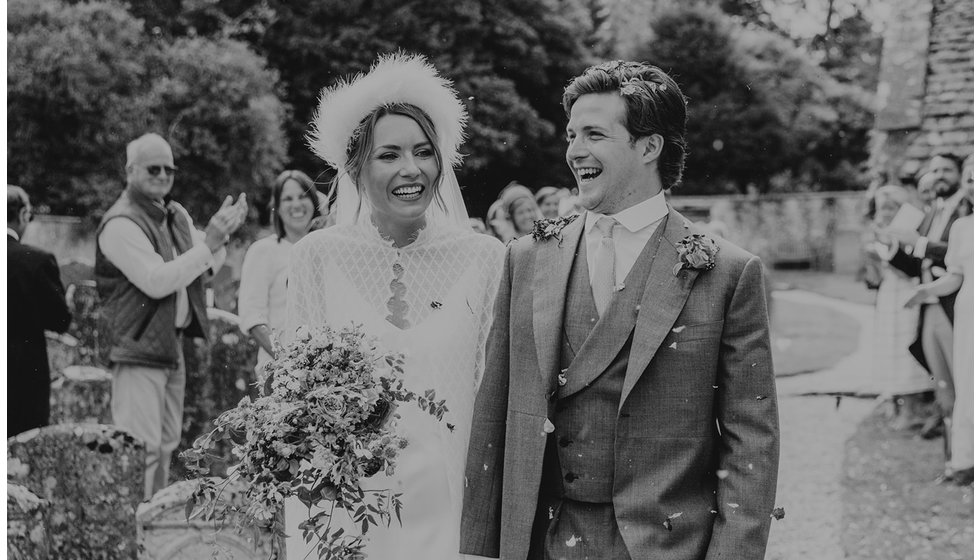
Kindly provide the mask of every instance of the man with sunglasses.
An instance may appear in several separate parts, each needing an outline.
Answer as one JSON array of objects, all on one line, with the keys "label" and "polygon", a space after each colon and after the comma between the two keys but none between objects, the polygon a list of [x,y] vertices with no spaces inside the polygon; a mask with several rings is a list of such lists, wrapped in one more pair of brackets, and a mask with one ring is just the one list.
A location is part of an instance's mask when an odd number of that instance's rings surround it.
[{"label": "man with sunglasses", "polygon": [[222,266],[228,236],[243,224],[248,210],[244,193],[235,202],[228,195],[203,232],[196,230],[187,211],[169,197],[176,172],[171,147],[159,134],[143,134],[127,146],[126,189],[106,213],[98,229],[95,273],[104,313],[109,322],[110,356],[113,376],[112,407],[113,423],[128,430],[146,444],[145,498],[167,485],[171,456],[180,442],[185,382],[182,336],[207,338],[208,326],[205,299],[204,280]]},{"label": "man with sunglasses", "polygon": [[68,329],[71,320],[57,262],[53,255],[34,246],[23,244],[21,240],[33,216],[30,202],[26,193],[21,187],[7,185],[8,236],[7,241],[7,293],[8,317],[7,436],[11,437],[25,431],[47,425],[49,421],[50,374],[44,330],[62,333]]}]

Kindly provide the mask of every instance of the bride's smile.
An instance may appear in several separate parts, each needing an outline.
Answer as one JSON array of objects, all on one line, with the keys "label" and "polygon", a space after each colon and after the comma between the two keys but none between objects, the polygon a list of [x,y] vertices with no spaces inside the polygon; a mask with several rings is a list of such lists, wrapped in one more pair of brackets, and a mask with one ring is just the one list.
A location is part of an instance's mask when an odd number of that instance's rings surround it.
[{"label": "bride's smile", "polygon": [[380,118],[375,126],[373,148],[360,178],[361,185],[372,207],[377,223],[413,225],[424,219],[425,212],[432,200],[440,170],[432,143],[418,123],[412,118],[397,114],[389,114]]}]

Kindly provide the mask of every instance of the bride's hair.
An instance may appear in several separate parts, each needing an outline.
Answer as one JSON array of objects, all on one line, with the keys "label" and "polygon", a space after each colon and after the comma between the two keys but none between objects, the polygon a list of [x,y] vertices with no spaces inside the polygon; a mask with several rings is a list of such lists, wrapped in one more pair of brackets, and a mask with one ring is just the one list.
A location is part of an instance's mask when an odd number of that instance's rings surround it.
[{"label": "bride's hair", "polygon": [[[442,177],[443,169],[443,159],[438,136],[434,125],[429,115],[417,106],[407,103],[389,103],[376,108],[361,120],[350,139],[346,152],[347,162],[344,170],[352,178],[360,193],[362,188],[359,182],[360,175],[369,158],[373,148],[375,128],[381,118],[388,115],[398,115],[410,118],[418,124],[429,142],[435,154],[435,158],[438,164],[438,174],[432,182],[433,188],[437,186]],[[436,189],[435,200],[444,211],[446,207],[442,198],[440,189]],[[331,188],[331,198],[336,190],[342,174],[338,174],[333,181]],[[368,202],[361,194],[362,204]]]}]

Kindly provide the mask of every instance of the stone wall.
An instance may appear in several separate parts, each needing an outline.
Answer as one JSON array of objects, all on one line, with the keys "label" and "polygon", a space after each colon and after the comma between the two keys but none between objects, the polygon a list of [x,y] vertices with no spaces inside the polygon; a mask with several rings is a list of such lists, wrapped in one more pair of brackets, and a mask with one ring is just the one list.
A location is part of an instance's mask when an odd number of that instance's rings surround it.
[{"label": "stone wall", "polygon": [[78,217],[46,215],[37,215],[28,226],[23,239],[24,243],[36,246],[54,254],[60,264],[71,262],[80,262],[94,265],[95,255],[95,234],[91,224]]},{"label": "stone wall", "polygon": [[769,268],[785,265],[805,266],[817,270],[856,274],[862,262],[860,238],[866,227],[864,217],[867,203],[864,192],[822,192],[777,194],[754,196],[740,195],[700,197],[670,196],[670,204],[694,222],[714,222],[714,226],[724,228],[724,238],[759,256]]},{"label": "stone wall", "polygon": [[893,183],[901,177],[913,175],[935,153],[950,152],[964,157],[973,151],[973,0],[935,0],[928,2],[913,0],[894,0],[893,17],[886,27],[878,92],[879,112],[872,141],[872,168],[885,174]]}]

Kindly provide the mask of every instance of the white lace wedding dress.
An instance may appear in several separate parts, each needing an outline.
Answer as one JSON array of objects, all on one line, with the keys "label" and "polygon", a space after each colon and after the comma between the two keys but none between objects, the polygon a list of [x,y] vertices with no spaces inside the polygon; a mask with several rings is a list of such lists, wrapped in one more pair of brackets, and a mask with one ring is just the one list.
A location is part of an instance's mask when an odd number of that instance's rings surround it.
[{"label": "white lace wedding dress", "polygon": [[[300,325],[342,327],[354,323],[363,325],[366,332],[379,337],[383,349],[406,354],[405,374],[406,386],[417,393],[434,388],[439,399],[445,399],[449,410],[443,424],[413,405],[401,404],[396,430],[410,441],[397,460],[396,472],[391,478],[381,473],[362,482],[362,489],[390,489],[403,494],[402,526],[394,519],[389,527],[371,527],[365,551],[368,559],[458,559],[464,464],[476,389],[484,364],[484,347],[491,321],[494,298],[501,273],[504,248],[495,238],[452,227],[430,225],[409,245],[398,249],[370,224],[336,226],[309,234],[292,248],[288,294],[288,331]],[[303,559],[313,547],[303,543],[298,525],[309,513],[297,500],[286,506],[287,560]]]}]

